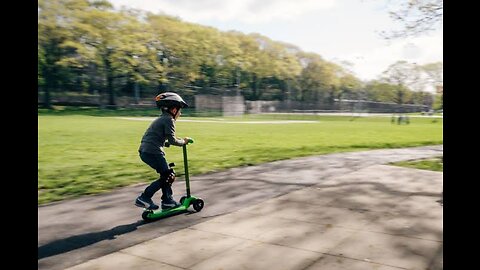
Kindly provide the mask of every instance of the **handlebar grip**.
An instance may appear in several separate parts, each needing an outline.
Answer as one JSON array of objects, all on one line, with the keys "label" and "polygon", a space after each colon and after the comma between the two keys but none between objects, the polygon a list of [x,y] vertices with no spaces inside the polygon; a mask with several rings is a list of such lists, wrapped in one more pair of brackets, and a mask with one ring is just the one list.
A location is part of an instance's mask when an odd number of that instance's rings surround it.
[{"label": "handlebar grip", "polygon": [[[172,145],[167,141],[165,141],[164,146],[168,148],[169,147]],[[191,138],[189,138],[189,140],[187,144],[195,143],[193,142],[195,141]]]}]

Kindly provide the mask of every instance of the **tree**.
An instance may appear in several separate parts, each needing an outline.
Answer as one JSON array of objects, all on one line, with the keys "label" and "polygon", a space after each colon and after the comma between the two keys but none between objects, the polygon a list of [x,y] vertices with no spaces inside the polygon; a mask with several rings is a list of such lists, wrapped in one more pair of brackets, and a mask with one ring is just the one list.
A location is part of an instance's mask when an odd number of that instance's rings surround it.
[{"label": "tree", "polygon": [[371,81],[366,85],[365,89],[367,96],[368,100],[370,100],[380,102],[395,102],[396,98],[397,98],[396,94],[398,86],[386,83],[386,82],[375,81]]},{"label": "tree", "polygon": [[410,80],[414,66],[406,61],[401,60],[401,61],[394,62],[396,63],[390,65],[382,74],[382,80],[392,84],[399,85],[407,85],[410,81]]},{"label": "tree", "polygon": [[348,73],[344,74],[342,74],[339,78],[339,90],[338,98],[341,98],[352,99],[362,87],[362,82],[352,74]]},{"label": "tree", "polygon": [[140,86],[152,86],[156,89],[166,79],[165,68],[164,45],[161,41],[157,39],[153,30],[149,24],[141,22],[140,19],[144,14],[140,11],[130,10],[122,10],[121,13],[123,26],[117,30],[116,47],[112,56],[112,67],[115,71],[115,78],[122,79],[124,83],[127,93],[131,94],[133,92],[137,103],[140,96]]},{"label": "tree", "polygon": [[420,104],[428,106],[430,108],[431,108],[434,102],[434,98],[432,94],[427,92],[422,91],[420,92],[413,92],[411,96],[411,103],[416,104]]},{"label": "tree", "polygon": [[236,46],[235,54],[235,59],[231,62],[235,67],[233,76],[235,76],[234,80],[240,82],[239,88],[242,88],[243,92],[247,99],[256,100],[261,98],[263,94],[262,84],[274,76],[274,72],[273,59],[271,59],[268,53],[266,38],[258,34],[252,34],[246,35],[236,32],[229,32],[228,35],[235,40]]},{"label": "tree", "polygon": [[443,107],[443,62],[434,62],[436,63],[432,63],[426,64],[422,66],[421,67],[423,71],[427,76],[427,83],[431,86],[437,91],[438,87],[442,89],[441,93],[438,93],[432,97],[433,101],[431,102],[430,106],[434,106],[437,109],[442,109]]},{"label": "tree", "polygon": [[46,63],[45,53],[42,47],[38,46],[38,54],[37,73],[37,80],[39,88],[45,85],[45,81],[43,77],[42,70],[44,66]]},{"label": "tree", "polygon": [[[75,40],[68,43],[69,46],[75,49],[75,53],[64,59],[68,64],[76,63],[83,67],[90,63],[94,65],[97,73],[102,75],[106,83],[105,87],[107,91],[109,108],[115,108],[116,104],[115,99],[114,79],[122,73],[121,69],[126,68],[117,61],[125,54],[132,56],[131,51],[125,50],[125,43],[130,42],[136,43],[131,38],[135,31],[126,33],[121,30],[130,29],[131,25],[135,23],[135,19],[125,13],[113,12],[111,3],[104,1],[94,1],[87,7],[80,10],[74,14],[77,19],[72,25],[72,30],[75,34]],[[137,31],[141,28],[137,27]]]},{"label": "tree", "polygon": [[339,88],[339,66],[324,60],[319,55],[308,53],[300,55],[300,62],[305,65],[299,77],[301,89],[299,100],[304,101],[319,101],[324,102],[328,100],[331,102]]},{"label": "tree", "polygon": [[76,17],[73,15],[77,10],[85,8],[89,3],[85,0],[38,0],[38,41],[39,53],[38,66],[42,85],[44,93],[44,99],[43,106],[46,108],[51,108],[50,94],[57,89],[61,79],[60,75],[61,71],[64,67],[60,61],[69,49],[64,46],[69,43],[73,36],[71,29],[71,25]]},{"label": "tree", "polygon": [[272,40],[259,34],[245,34],[233,31],[223,32],[216,29],[182,21],[174,17],[143,12],[130,9],[114,10],[109,2],[102,0],[39,0],[39,24],[38,77],[39,89],[45,92],[45,104],[49,105],[49,93],[53,90],[63,90],[88,91],[92,94],[97,88],[102,95],[106,93],[110,107],[115,107],[116,103],[115,98],[118,93],[135,93],[135,97],[139,97],[140,89],[156,89],[176,91],[187,97],[213,89],[219,93],[224,89],[234,88],[248,99],[274,99],[278,100],[307,99],[331,103],[345,92],[358,88],[358,80],[343,67],[324,60],[318,54],[302,52],[297,46]]},{"label": "tree", "polygon": [[387,68],[387,70],[382,73],[382,78],[381,80],[390,84],[396,85],[396,93],[395,102],[399,104],[405,103],[408,99],[407,95],[409,89],[406,87],[416,83],[418,79],[418,69],[416,65],[402,60],[403,61],[398,61]]},{"label": "tree", "polygon": [[183,22],[179,19],[170,16],[148,13],[146,20],[151,27],[157,40],[161,41],[164,49],[162,57],[165,64],[165,76],[162,82],[164,88],[171,88],[184,94],[189,94],[186,89],[191,83],[201,79],[201,65],[207,63],[206,58],[212,55],[213,46],[217,44],[207,44],[207,36],[202,36],[208,32],[200,26],[190,23]]},{"label": "tree", "polygon": [[393,4],[397,4],[397,7],[389,13],[391,17],[402,24],[402,28],[399,30],[387,32],[382,32],[382,35],[387,39],[403,38],[411,36],[416,36],[433,30],[442,23],[443,13],[443,0],[412,0],[408,1],[393,1]]},{"label": "tree", "polygon": [[251,34],[250,37],[253,38],[256,43],[256,50],[252,51],[246,51],[245,53],[250,54],[251,58],[249,59],[252,66],[250,70],[253,76],[252,87],[256,87],[256,98],[259,99],[263,92],[269,95],[271,99],[274,98],[282,100],[285,99],[289,88],[288,82],[292,80],[300,74],[302,68],[296,56],[298,50],[295,46],[288,44],[271,40],[267,37],[257,34]]},{"label": "tree", "polygon": [[427,80],[430,85],[434,87],[441,86],[443,85],[443,62],[434,62],[436,63],[431,63],[420,66],[421,70],[427,75]]}]

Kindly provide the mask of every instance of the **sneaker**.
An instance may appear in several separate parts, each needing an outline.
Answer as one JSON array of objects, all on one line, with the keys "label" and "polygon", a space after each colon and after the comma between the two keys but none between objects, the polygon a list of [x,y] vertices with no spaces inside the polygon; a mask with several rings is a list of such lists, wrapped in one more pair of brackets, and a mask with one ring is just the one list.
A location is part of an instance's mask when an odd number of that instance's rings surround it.
[{"label": "sneaker", "polygon": [[154,203],[151,198],[145,198],[141,195],[135,200],[135,204],[136,206],[146,208],[150,210],[155,210],[159,208],[159,206]]},{"label": "sneaker", "polygon": [[163,209],[167,209],[174,208],[182,205],[171,198],[170,198],[166,200],[163,200],[161,204],[162,208]]}]

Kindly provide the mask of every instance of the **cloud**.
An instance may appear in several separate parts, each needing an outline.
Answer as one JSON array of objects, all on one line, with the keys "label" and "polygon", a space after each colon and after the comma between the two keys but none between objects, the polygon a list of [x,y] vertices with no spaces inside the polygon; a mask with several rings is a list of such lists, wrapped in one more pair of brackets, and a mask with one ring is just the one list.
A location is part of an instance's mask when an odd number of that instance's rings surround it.
[{"label": "cloud", "polygon": [[354,63],[353,70],[357,76],[365,80],[377,79],[380,74],[388,68],[388,66],[398,61],[403,60],[421,65],[442,61],[443,57],[443,32],[440,30],[431,35],[427,35],[415,38],[397,40],[386,46],[380,45],[369,50],[359,51],[350,54],[346,54],[338,57],[340,59],[349,61]]},{"label": "cloud", "polygon": [[403,44],[402,51],[402,56],[406,59],[415,59],[422,55],[422,49],[417,46],[413,43],[412,44],[411,42],[404,45]]},{"label": "cloud", "polygon": [[178,17],[193,22],[199,22],[207,20],[228,21],[237,21],[245,23],[264,23],[276,20],[292,20],[306,14],[320,10],[330,8],[334,6],[337,0],[264,0],[260,1],[256,0],[171,0],[110,0],[114,6],[119,7],[123,5],[139,9],[148,10],[156,13],[161,12]]}]

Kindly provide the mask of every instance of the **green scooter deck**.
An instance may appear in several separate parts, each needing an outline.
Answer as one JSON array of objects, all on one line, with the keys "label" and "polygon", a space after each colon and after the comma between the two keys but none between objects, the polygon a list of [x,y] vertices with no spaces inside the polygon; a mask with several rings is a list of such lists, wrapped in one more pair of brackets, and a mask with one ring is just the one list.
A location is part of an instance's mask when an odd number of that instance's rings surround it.
[{"label": "green scooter deck", "polygon": [[180,206],[173,208],[167,209],[149,210],[145,209],[142,215],[142,217],[145,221],[154,220],[177,214],[183,213],[188,211],[189,206],[193,204],[193,202],[198,199],[192,195],[190,198],[185,198],[183,202]]}]

